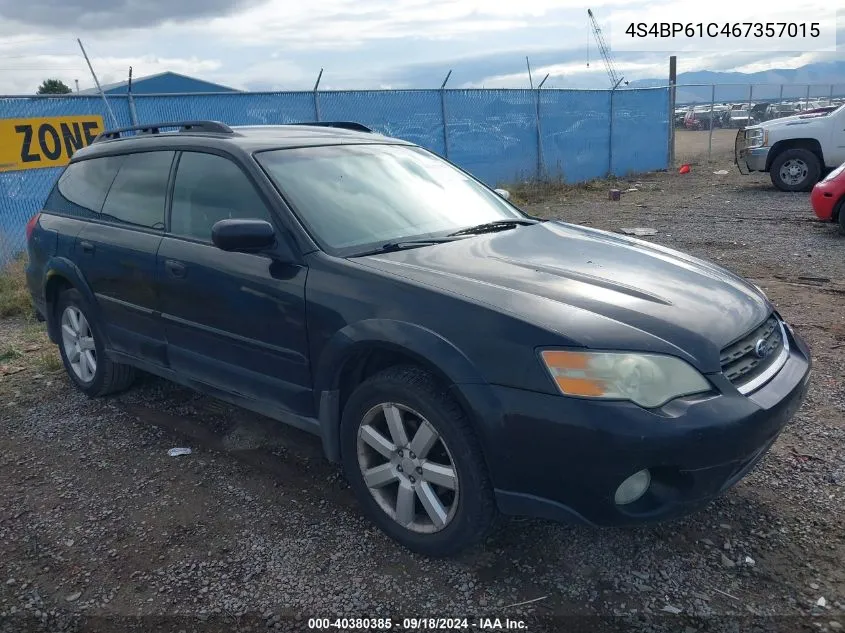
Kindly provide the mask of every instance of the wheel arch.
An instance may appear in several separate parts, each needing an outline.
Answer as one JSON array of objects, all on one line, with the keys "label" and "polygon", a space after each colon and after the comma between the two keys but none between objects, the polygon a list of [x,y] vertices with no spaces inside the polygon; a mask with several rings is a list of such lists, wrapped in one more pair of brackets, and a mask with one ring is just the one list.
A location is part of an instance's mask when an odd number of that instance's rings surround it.
[{"label": "wheel arch", "polygon": [[779,141],[773,144],[767,156],[766,167],[766,171],[770,171],[772,165],[776,158],[784,151],[791,149],[805,149],[811,151],[819,160],[820,164],[820,168],[824,168],[824,158],[822,148],[820,143],[817,139],[811,138],[795,138],[793,139],[787,139]]},{"label": "wheel arch", "polygon": [[461,384],[486,385],[486,381],[470,359],[452,343],[435,332],[419,325],[401,321],[381,319],[371,319],[352,324],[337,332],[325,346],[315,367],[314,381],[323,447],[328,459],[333,462],[340,462],[339,428],[341,416],[346,400],[357,385],[371,375],[388,367],[401,364],[412,364],[426,369],[450,389],[477,431],[478,423],[469,399],[461,388]]},{"label": "wheel arch", "polygon": [[78,267],[67,258],[51,258],[46,267],[44,289],[44,297],[46,309],[45,319],[47,323],[48,336],[53,343],[58,343],[58,322],[55,316],[55,308],[59,293],[66,288],[75,288],[81,293],[88,304],[96,310],[96,303],[94,295]]},{"label": "wheel arch", "polygon": [[845,209],[845,192],[840,197],[837,203],[834,205],[831,217],[831,221],[835,222],[839,221],[843,210]]},{"label": "wheel arch", "polygon": [[839,234],[845,236],[845,193],[843,193],[838,202],[834,207],[832,212],[831,219],[832,222],[839,225]]}]

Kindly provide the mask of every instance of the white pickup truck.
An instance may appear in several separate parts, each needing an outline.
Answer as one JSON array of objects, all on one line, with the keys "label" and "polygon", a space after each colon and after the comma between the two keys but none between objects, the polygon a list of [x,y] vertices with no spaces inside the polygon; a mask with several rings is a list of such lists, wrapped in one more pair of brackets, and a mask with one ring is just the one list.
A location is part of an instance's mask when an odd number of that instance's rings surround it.
[{"label": "white pickup truck", "polygon": [[745,174],[754,171],[769,172],[773,184],[782,191],[808,191],[830,170],[845,162],[845,104],[830,112],[805,114],[777,119],[744,128],[738,132],[735,144],[735,161],[741,173]]}]

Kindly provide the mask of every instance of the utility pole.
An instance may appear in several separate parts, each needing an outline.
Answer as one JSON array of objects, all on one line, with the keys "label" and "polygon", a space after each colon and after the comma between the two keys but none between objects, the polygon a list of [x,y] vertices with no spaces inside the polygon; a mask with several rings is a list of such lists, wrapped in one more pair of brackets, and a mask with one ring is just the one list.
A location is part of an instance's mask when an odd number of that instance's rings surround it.
[{"label": "utility pole", "polygon": [[441,110],[444,151],[444,157],[448,159],[449,153],[448,130],[448,120],[447,116],[445,92],[447,83],[452,73],[452,69],[450,69],[444,79],[439,90]]},{"label": "utility pole", "polygon": [[669,57],[669,85],[670,83],[672,101],[674,102],[676,97],[676,93],[675,88],[677,80],[677,56],[673,55]]},{"label": "utility pole", "polygon": [[313,96],[314,109],[315,113],[315,119],[318,123],[321,119],[321,114],[319,100],[319,87],[323,72],[324,69],[321,67],[312,92]]},{"label": "utility pole", "polygon": [[77,79],[74,80],[75,82],[76,91],[78,94],[79,90],[79,80]]},{"label": "utility pole", "polygon": [[82,43],[80,38],[76,38],[96,85],[105,105],[107,111],[111,118],[115,128],[120,127],[104,93]]},{"label": "utility pole", "polygon": [[669,137],[668,160],[668,166],[670,169],[674,166],[675,156],[675,117],[674,113],[675,109],[676,99],[677,67],[677,56],[671,55],[669,61]]},{"label": "utility pole", "polygon": [[136,127],[139,123],[135,106],[132,90],[133,69],[130,65],[128,74],[127,93],[127,103],[129,108],[129,112],[132,125]]}]

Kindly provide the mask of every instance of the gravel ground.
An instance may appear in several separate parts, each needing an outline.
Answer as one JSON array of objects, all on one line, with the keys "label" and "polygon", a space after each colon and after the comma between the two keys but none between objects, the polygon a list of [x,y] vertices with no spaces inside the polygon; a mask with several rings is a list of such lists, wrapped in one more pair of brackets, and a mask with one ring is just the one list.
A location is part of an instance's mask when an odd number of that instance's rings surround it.
[{"label": "gravel ground", "polygon": [[675,159],[678,166],[688,161],[695,162],[706,159],[710,149],[713,159],[719,159],[732,154],[738,130],[729,128],[713,128],[711,139],[710,131],[694,131],[675,128]]},{"label": "gravel ground", "polygon": [[[845,535],[842,524],[845,495],[845,345],[843,240],[832,227],[813,222],[806,195],[773,191],[766,176],[742,177],[722,158],[711,164],[694,164],[692,174],[661,173],[614,185],[639,189],[608,202],[606,184],[569,189],[528,207],[532,212],[601,228],[655,227],[657,242],[711,259],[755,280],[807,338],[815,355],[814,377],[806,403],[758,468],[735,488],[702,511],[679,521],[645,528],[596,530],[532,520],[502,519],[484,545],[453,560],[429,560],[407,553],[363,519],[341,475],[323,459],[318,439],[154,378],[143,378],[128,394],[91,401],[77,392],[43,355],[52,353],[41,338],[33,345],[32,326],[18,320],[0,321],[0,341],[27,351],[7,362],[6,371],[23,370],[0,378],[0,630],[78,630],[84,623],[88,630],[307,630],[309,616],[395,617],[394,628],[402,628],[402,617],[467,617],[470,630],[479,630],[479,617],[521,619],[528,630],[774,631],[839,631],[845,626]],[[168,448],[190,445],[192,455],[171,459]]]}]

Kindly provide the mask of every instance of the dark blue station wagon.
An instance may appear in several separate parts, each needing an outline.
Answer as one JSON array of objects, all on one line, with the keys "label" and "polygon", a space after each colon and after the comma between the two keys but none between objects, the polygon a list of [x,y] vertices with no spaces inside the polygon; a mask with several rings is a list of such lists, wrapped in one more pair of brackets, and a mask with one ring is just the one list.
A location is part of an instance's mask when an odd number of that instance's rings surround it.
[{"label": "dark blue station wagon", "polygon": [[242,127],[199,121],[106,132],[74,155],[40,211],[28,224],[28,282],[36,305],[76,387],[93,398],[126,389],[139,369],[180,383],[321,436],[327,459],[340,463],[364,511],[390,536],[414,551],[433,556],[450,555],[482,539],[497,512],[608,526],[664,519],[696,510],[740,480],[759,461],[802,402],[810,375],[810,351],[758,287],[717,266],[660,246],[598,230],[530,216],[460,169],[418,146],[348,123]]}]

